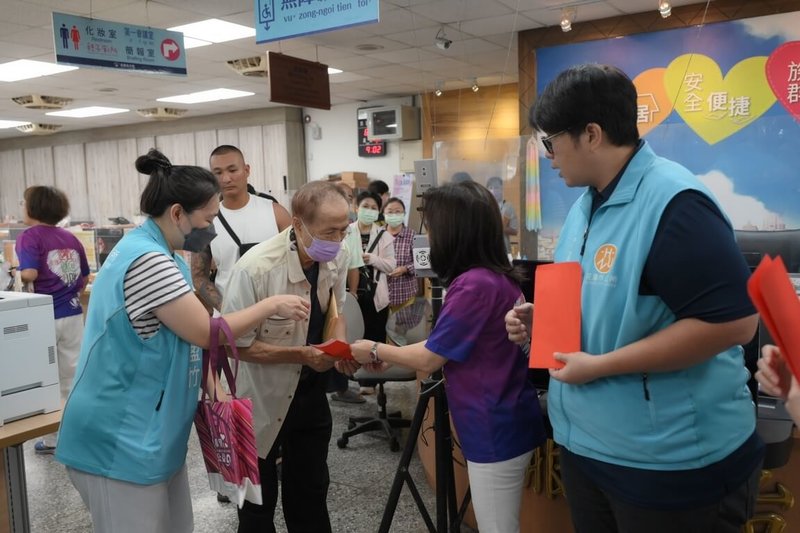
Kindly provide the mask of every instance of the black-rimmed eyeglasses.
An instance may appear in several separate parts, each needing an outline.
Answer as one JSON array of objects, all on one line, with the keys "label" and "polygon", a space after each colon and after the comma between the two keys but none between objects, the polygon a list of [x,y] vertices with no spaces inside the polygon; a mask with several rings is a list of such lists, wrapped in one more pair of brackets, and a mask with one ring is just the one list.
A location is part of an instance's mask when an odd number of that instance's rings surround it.
[{"label": "black-rimmed eyeglasses", "polygon": [[552,142],[552,139],[569,131],[568,129],[564,129],[554,134],[541,138],[541,141],[546,150],[550,154],[554,154]]}]

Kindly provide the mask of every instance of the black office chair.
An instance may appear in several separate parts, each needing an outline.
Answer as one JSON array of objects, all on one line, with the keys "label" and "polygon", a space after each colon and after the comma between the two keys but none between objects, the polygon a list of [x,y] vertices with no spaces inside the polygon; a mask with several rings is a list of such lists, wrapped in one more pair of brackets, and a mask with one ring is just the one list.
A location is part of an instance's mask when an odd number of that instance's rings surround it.
[{"label": "black office chair", "polygon": [[[416,371],[405,367],[393,366],[385,372],[379,373],[370,372],[363,368],[359,369],[352,378],[364,386],[375,387],[378,406],[377,416],[365,417],[349,417],[348,428],[337,440],[337,447],[345,449],[351,437],[370,431],[382,431],[389,441],[391,451],[400,451],[400,429],[410,427],[410,420],[403,418],[400,412],[387,412],[387,397],[383,385],[388,382],[406,382],[416,380]],[[421,299],[402,311],[400,316],[412,320],[416,317],[420,317],[417,321],[399,328],[392,321],[387,327],[389,333],[388,338],[398,344],[407,344],[419,342],[427,337],[428,327],[429,306],[425,300]],[[348,326],[348,337],[351,337],[351,322],[353,325],[352,330],[354,334],[360,331],[363,336],[363,321],[357,301],[348,299],[345,304],[345,314]],[[397,321],[397,314],[391,318]],[[398,332],[402,328],[402,335]]]}]

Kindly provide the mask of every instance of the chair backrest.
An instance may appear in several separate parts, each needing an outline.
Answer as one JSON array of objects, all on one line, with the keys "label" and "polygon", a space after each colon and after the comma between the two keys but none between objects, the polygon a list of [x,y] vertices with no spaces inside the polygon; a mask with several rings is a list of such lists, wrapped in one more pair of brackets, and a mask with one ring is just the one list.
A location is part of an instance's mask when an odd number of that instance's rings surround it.
[{"label": "chair backrest", "polygon": [[340,311],[340,316],[345,318],[347,329],[347,341],[351,343],[363,338],[365,328],[362,314],[357,300],[350,292],[346,292],[346,297],[344,306]]}]

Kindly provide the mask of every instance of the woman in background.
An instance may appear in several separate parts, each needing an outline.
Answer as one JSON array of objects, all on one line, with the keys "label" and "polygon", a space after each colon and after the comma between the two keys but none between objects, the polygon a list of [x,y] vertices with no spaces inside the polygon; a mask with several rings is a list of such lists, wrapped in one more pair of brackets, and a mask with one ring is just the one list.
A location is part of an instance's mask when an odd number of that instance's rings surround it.
[{"label": "woman in background", "polygon": [[362,364],[383,365],[396,364],[430,373],[442,368],[450,412],[467,463],[475,515],[480,533],[518,533],[520,504],[525,473],[534,449],[544,441],[545,433],[536,390],[527,378],[528,360],[522,349],[507,338],[504,318],[505,310],[522,300],[521,277],[510,265],[502,240],[502,222],[497,202],[487,189],[473,182],[447,184],[429,191],[423,196],[423,216],[429,234],[431,266],[448,291],[439,316],[427,341],[400,347],[362,340],[350,346],[355,359]]},{"label": "woman in background", "polygon": [[[121,238],[96,276],[74,388],[64,410],[56,459],[67,466],[68,475],[91,513],[95,532],[187,533],[193,530],[193,517],[185,460],[190,430],[198,401],[202,369],[201,348],[209,347],[210,323],[206,309],[193,292],[189,267],[175,250],[202,251],[215,236],[213,222],[219,208],[219,185],[215,176],[201,167],[172,165],[160,152],[153,150],[136,160],[137,171],[150,176],[140,201],[141,212],[148,216],[144,223]],[[269,316],[278,315],[286,319],[300,320],[308,317],[309,302],[296,296],[276,296],[265,299],[252,306],[224,316],[235,336],[251,330]]]},{"label": "woman in background", "polygon": [[[66,401],[71,389],[80,349],[84,326],[80,297],[85,287],[90,272],[84,248],[78,239],[70,232],[55,225],[69,214],[69,201],[63,192],[51,186],[31,186],[24,192],[23,219],[25,224],[31,226],[16,239],[16,253],[19,260],[19,267],[22,283],[33,284],[33,292],[52,296],[53,302],[61,400]],[[57,443],[57,432],[46,436],[34,444],[35,452],[41,454],[53,454]]]},{"label": "woman in background", "polygon": [[362,255],[365,266],[361,268],[358,292],[358,301],[363,316],[365,328],[364,338],[376,341],[384,342],[386,337],[386,326],[389,310],[389,294],[387,276],[397,267],[392,236],[381,226],[376,223],[381,209],[381,199],[376,194],[366,191],[357,195],[358,219],[351,227],[360,236]]},{"label": "woman in background", "polygon": [[387,327],[387,334],[393,343],[401,346],[406,344],[404,334],[410,324],[403,324],[402,315],[397,315],[400,311],[413,303],[418,289],[418,284],[415,274],[413,262],[413,243],[415,232],[405,225],[405,205],[401,199],[393,197],[386,202],[383,211],[388,233],[394,237],[394,247],[397,266],[393,271],[388,274],[388,281],[390,312]]}]

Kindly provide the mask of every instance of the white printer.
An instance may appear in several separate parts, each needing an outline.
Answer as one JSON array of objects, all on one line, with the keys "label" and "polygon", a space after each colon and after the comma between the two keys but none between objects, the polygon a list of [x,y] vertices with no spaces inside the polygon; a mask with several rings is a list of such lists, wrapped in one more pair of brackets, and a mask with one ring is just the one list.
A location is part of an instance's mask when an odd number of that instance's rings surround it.
[{"label": "white printer", "polygon": [[0,291],[0,426],[11,421],[37,414],[51,412],[61,408],[59,379],[56,350],[54,314],[51,296],[29,293]]}]

